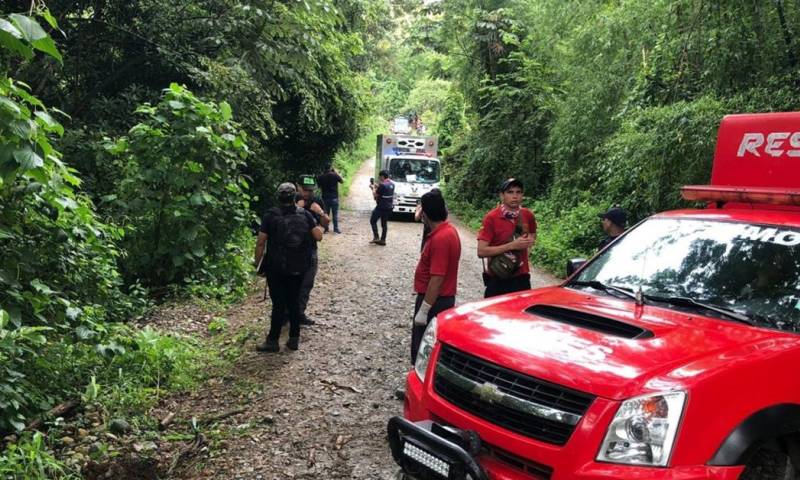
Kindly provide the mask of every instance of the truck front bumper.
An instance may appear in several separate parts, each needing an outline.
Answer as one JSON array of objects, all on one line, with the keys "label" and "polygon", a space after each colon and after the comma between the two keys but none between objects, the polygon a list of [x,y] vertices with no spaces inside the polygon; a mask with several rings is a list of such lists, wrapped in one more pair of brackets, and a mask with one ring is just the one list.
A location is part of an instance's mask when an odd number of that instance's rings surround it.
[{"label": "truck front bumper", "polygon": [[[401,461],[404,460],[402,443],[392,439],[392,424],[399,425],[394,428],[401,432],[405,432],[406,438],[422,439],[421,449],[426,449],[427,445],[446,445],[449,454],[454,454],[460,465],[469,465],[463,459],[464,454],[469,455],[485,477],[479,477],[477,473],[470,473],[471,478],[475,480],[486,478],[493,480],[731,480],[737,480],[744,469],[740,466],[724,467],[701,465],[684,465],[665,468],[640,467],[581,460],[587,455],[567,454],[551,455],[552,445],[541,444],[541,448],[536,448],[538,442],[527,441],[522,449],[511,433],[506,441],[487,444],[481,436],[482,421],[463,413],[464,423],[454,417],[448,418],[444,425],[455,431],[473,431],[479,442],[480,449],[469,454],[463,446],[454,444],[449,433],[442,443],[434,438],[441,429],[432,427],[442,420],[425,407],[424,386],[413,370],[408,374],[404,407],[405,419],[390,419],[390,441],[394,458],[407,474],[415,478],[459,480],[468,480],[467,476],[439,476],[424,469],[426,476],[417,471],[407,470]],[[434,448],[425,451],[435,457],[442,454]],[[497,427],[487,423],[485,429],[497,432]],[[408,450],[423,459],[428,459],[412,448]],[[451,451],[453,445],[462,451],[458,452]],[[419,468],[418,464],[411,463],[412,468]],[[402,458],[398,462],[397,450]],[[563,448],[571,448],[568,442]],[[439,458],[440,462],[447,463],[444,459]],[[526,455],[519,455],[521,449]],[[460,471],[454,468],[450,473]],[[402,436],[395,434],[402,441]]]}]

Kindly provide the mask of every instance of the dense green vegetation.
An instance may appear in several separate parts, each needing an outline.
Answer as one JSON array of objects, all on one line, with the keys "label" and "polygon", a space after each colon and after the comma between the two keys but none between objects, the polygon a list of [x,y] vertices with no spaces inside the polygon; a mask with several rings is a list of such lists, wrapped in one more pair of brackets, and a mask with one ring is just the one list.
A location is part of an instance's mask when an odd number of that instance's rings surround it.
[{"label": "dense green vegetation", "polygon": [[[72,399],[103,413],[104,420],[118,414],[144,429],[156,427],[143,413],[166,393],[192,387],[213,367],[238,354],[230,339],[207,342],[126,326],[157,301],[174,296],[197,296],[224,302],[244,295],[251,280],[252,226],[271,202],[276,184],[306,172],[317,173],[332,163],[350,174],[370,151],[378,120],[373,120],[366,59],[375,35],[374,21],[385,5],[358,1],[311,2],[231,1],[164,2],[54,1],[6,2],[0,7],[0,252],[0,438],[17,432],[10,442],[0,443],[0,474],[5,478],[66,478],[78,474],[50,455],[44,437],[20,432],[56,404]],[[224,320],[214,321],[209,332],[224,331]]]},{"label": "dense green vegetation", "polygon": [[602,235],[595,214],[615,204],[625,208],[634,221],[656,211],[680,205],[678,186],[708,181],[716,131],[721,116],[734,112],[795,110],[799,108],[800,6],[797,2],[666,0],[585,1],[573,0],[444,0],[416,6],[416,24],[407,31],[404,49],[397,57],[418,80],[402,92],[409,99],[387,103],[387,116],[403,110],[396,105],[416,105],[417,88],[444,81],[439,96],[447,99],[444,110],[437,111],[436,130],[444,139],[450,199],[459,212],[474,220],[495,202],[493,189],[504,176],[522,177],[541,228],[533,260],[560,274],[567,258],[592,254]]}]

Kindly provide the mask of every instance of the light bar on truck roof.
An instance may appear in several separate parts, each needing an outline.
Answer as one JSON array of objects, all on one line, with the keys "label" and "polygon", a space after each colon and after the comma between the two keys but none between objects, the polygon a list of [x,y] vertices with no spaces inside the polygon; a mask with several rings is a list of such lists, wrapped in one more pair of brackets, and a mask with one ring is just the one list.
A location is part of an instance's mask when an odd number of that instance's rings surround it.
[{"label": "light bar on truck roof", "polygon": [[715,202],[725,203],[729,202],[755,204],[786,205],[800,206],[800,190],[791,190],[779,188],[751,187],[710,185],[690,185],[682,187],[681,192],[684,199],[690,201]]}]

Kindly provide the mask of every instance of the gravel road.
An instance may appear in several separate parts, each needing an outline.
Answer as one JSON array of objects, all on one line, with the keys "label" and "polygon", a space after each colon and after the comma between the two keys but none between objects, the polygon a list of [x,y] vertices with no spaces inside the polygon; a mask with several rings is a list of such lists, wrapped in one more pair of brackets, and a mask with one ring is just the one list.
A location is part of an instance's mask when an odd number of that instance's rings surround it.
[{"label": "gravel road", "polygon": [[[262,479],[310,478],[317,479],[390,479],[396,471],[386,444],[385,425],[389,417],[402,413],[402,402],[395,397],[410,367],[409,342],[413,302],[412,279],[419,252],[422,224],[406,221],[391,221],[386,247],[370,245],[369,212],[374,204],[368,186],[373,164],[367,161],[358,173],[340,214],[342,235],[326,234],[320,249],[320,269],[307,314],[318,323],[302,331],[300,348],[296,353],[283,349],[279,354],[257,354],[252,348],[264,333],[267,305],[257,293],[225,313],[232,330],[258,332],[250,335],[235,368],[224,377],[210,379],[199,391],[165,401],[155,414],[175,413],[177,418],[226,416],[207,428],[207,448],[187,453],[172,472],[169,478]],[[457,223],[462,243],[458,303],[482,298],[481,265],[475,254],[477,246],[474,233]],[[169,465],[180,452],[188,450],[188,442],[161,444],[162,464]],[[556,282],[555,278],[536,272],[532,278],[536,287]]]}]

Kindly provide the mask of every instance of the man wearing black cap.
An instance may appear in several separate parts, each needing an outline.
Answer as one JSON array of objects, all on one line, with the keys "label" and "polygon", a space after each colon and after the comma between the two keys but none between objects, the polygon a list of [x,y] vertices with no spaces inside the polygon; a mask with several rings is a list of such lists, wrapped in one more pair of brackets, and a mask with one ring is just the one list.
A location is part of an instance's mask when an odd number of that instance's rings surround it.
[{"label": "man wearing black cap", "polygon": [[412,330],[411,355],[412,365],[416,360],[417,352],[426,328],[431,319],[441,312],[454,306],[457,284],[461,247],[459,235],[455,227],[447,221],[448,214],[444,198],[438,190],[423,194],[421,198],[421,214],[423,222],[430,227],[430,232],[423,248],[414,276],[414,289],[417,295]]},{"label": "man wearing black cap", "polygon": [[322,227],[318,226],[311,214],[295,205],[296,187],[287,181],[277,188],[279,207],[270,209],[263,217],[255,252],[255,258],[259,274],[266,276],[270,297],[272,301],[271,322],[266,341],[255,348],[260,352],[278,352],[280,349],[278,341],[287,310],[289,313],[290,332],[286,346],[292,350],[298,350],[300,329],[300,290],[304,275],[311,266],[312,259],[311,247],[323,238]]},{"label": "man wearing black cap", "polygon": [[[376,202],[376,206],[372,212],[370,220],[370,224],[373,232],[373,240],[369,243],[385,246],[388,228],[388,219],[393,210],[394,205],[395,185],[390,179],[389,170],[381,170],[379,173],[379,183],[376,185],[372,185],[373,195]],[[380,219],[382,231],[379,238],[378,234],[377,224]]]},{"label": "man wearing black cap", "polygon": [[601,220],[601,225],[603,230],[607,235],[600,243],[598,249],[601,250],[613,241],[625,231],[626,223],[626,215],[623,209],[617,207],[613,207],[606,212],[598,215]]},{"label": "man wearing black cap", "polygon": [[478,235],[478,257],[484,259],[484,282],[486,286],[485,298],[523,290],[531,288],[530,278],[529,251],[536,241],[536,221],[532,212],[521,206],[523,195],[523,183],[519,180],[511,178],[502,183],[500,190],[500,205],[486,214]]}]

